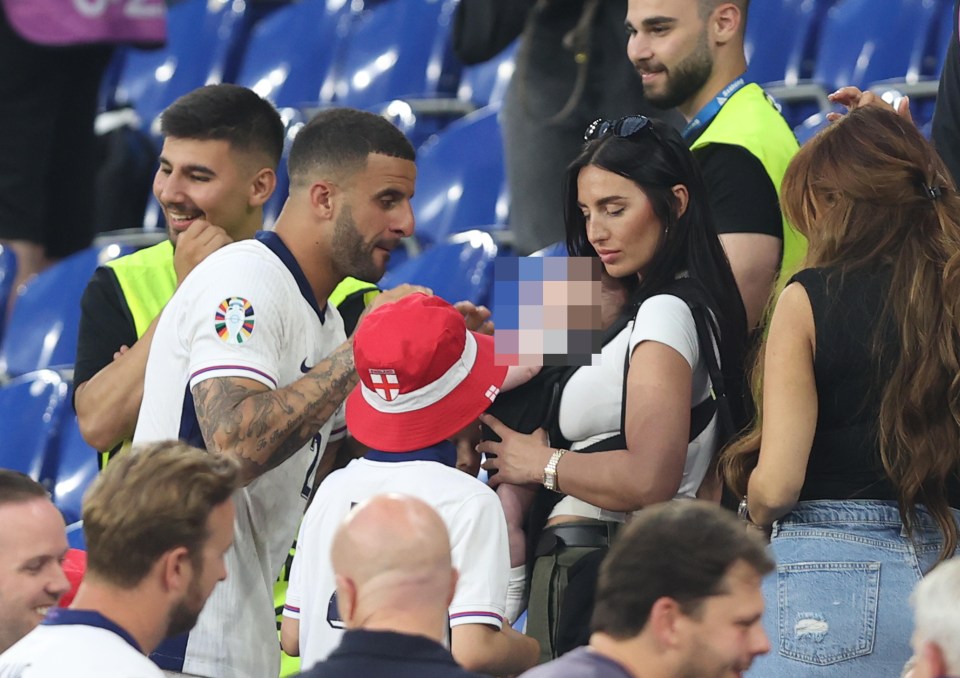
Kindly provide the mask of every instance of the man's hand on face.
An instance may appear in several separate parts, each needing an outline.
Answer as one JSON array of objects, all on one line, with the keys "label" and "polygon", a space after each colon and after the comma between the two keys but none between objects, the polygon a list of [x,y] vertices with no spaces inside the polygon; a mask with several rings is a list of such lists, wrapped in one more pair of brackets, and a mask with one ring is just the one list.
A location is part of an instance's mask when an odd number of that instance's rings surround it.
[{"label": "man's hand on face", "polygon": [[178,235],[174,258],[174,263],[178,286],[197,265],[213,252],[228,244],[232,243],[233,239],[221,228],[201,219],[197,219],[184,231]]}]

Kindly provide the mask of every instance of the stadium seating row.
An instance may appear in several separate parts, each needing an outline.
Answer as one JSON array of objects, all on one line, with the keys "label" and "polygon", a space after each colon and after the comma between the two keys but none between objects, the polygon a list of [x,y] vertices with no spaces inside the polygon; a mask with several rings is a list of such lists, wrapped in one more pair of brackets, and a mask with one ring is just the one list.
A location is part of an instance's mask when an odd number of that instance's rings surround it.
[{"label": "stadium seating row", "polygon": [[[420,250],[460,230],[493,227],[499,238],[505,237],[508,207],[496,111],[513,67],[515,47],[488,64],[463,68],[450,52],[449,27],[456,0],[305,0],[291,4],[227,2],[223,0],[182,0],[170,9],[170,42],[162,51],[125,50],[103,92],[104,105],[132,105],[142,126],[157,140],[157,115],[180,94],[208,82],[233,81],[250,87],[279,106],[292,135],[310,112],[325,104],[364,108],[388,115],[417,143],[428,140],[421,153],[419,197],[415,200]],[[952,24],[952,0],[775,0],[752,4],[746,39],[750,78],[765,85],[784,107],[785,116],[805,139],[830,108],[826,94],[844,83],[908,93],[915,99],[915,118],[924,126],[932,112],[932,98]],[[268,226],[276,218],[287,190],[283,169],[279,189],[266,210]],[[146,226],[160,228],[158,211],[152,206]],[[804,123],[812,113],[820,116]]]}]

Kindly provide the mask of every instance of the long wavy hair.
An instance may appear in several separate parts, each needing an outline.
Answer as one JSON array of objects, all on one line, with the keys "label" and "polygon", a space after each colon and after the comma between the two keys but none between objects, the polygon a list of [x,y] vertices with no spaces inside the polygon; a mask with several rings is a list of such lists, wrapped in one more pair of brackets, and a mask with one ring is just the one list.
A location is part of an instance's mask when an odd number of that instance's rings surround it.
[{"label": "long wavy hair", "polygon": [[[960,470],[960,199],[943,161],[912,123],[887,110],[868,106],[849,113],[802,147],[791,163],[782,183],[781,200],[786,217],[810,241],[805,267],[830,267],[840,272],[882,267],[890,271],[891,282],[883,313],[895,330],[900,346],[883,345],[884,334],[877,332],[873,343],[875,365],[892,364],[892,373],[882,375],[878,445],[883,468],[895,488],[903,524],[912,537],[917,520],[916,504],[926,505],[944,535],[941,560],[954,552],[959,533],[948,507],[947,486]],[[724,450],[720,463],[727,484],[738,494],[744,496],[749,475],[756,464],[761,438],[759,415],[747,435]],[[754,368],[754,384],[760,386],[761,361]],[[755,394],[759,409],[760,388]]]},{"label": "long wavy hair", "polygon": [[[661,292],[682,273],[699,282],[706,297],[706,302],[717,319],[720,331],[720,358],[725,371],[742,371],[747,335],[746,315],[733,274],[717,234],[707,199],[707,192],[697,163],[681,137],[671,126],[651,119],[647,127],[626,138],[610,133],[586,143],[581,153],[567,168],[563,187],[567,248],[571,256],[598,256],[587,237],[585,219],[578,203],[578,180],[581,170],[588,166],[595,166],[631,180],[643,191],[666,232],[643,276],[633,276],[623,280],[630,294],[628,309],[635,309],[643,300]],[[687,207],[683,214],[679,214],[680,203],[671,189],[678,184],[685,185],[688,193]]]}]

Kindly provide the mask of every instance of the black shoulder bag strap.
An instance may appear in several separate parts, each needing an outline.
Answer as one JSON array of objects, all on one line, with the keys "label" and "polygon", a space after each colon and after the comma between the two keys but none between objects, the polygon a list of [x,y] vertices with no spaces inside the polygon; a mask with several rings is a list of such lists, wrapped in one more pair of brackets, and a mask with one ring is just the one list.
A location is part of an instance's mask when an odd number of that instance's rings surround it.
[{"label": "black shoulder bag strap", "polygon": [[[725,444],[735,432],[735,428],[731,411],[724,377],[718,362],[714,346],[719,344],[719,331],[712,316],[704,306],[699,303],[687,301],[695,322],[700,352],[704,357],[711,384],[710,398],[697,405],[694,410],[709,402],[713,404],[711,409],[718,413],[718,439],[721,445]],[[700,430],[705,429],[713,415],[712,411],[709,417]],[[692,410],[691,417],[691,429],[693,426],[694,414]]]}]

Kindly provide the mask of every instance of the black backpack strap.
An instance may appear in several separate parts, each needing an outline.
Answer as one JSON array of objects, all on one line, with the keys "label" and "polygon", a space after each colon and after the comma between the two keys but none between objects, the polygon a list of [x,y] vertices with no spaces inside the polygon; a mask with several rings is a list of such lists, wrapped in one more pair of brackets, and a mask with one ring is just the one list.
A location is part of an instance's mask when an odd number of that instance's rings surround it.
[{"label": "black backpack strap", "polygon": [[724,377],[716,356],[714,346],[719,344],[719,330],[708,311],[702,304],[688,301],[695,323],[700,351],[705,360],[711,384],[711,391],[710,398],[715,404],[715,409],[718,415],[718,438],[721,445],[726,443],[736,431],[733,420]]}]

